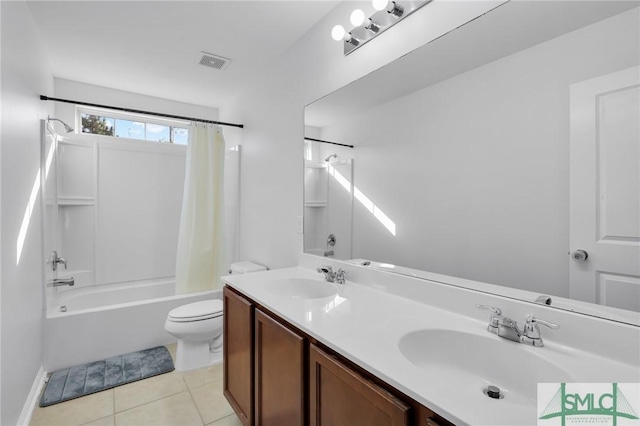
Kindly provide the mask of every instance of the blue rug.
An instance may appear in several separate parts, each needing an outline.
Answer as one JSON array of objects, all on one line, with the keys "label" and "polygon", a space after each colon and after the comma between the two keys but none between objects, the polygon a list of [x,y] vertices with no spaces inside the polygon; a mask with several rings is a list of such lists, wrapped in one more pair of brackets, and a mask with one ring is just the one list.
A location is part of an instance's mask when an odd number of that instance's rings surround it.
[{"label": "blue rug", "polygon": [[39,406],[44,407],[105,390],[118,386],[169,372],[174,370],[174,365],[170,354],[166,347],[161,346],[148,349],[68,368],[54,371],[49,378],[44,391]]}]

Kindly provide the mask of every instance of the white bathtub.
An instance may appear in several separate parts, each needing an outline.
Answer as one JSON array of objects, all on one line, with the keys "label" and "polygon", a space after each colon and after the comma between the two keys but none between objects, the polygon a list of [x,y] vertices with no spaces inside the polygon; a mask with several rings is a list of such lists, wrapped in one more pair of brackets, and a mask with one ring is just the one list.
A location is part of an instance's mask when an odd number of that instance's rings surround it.
[{"label": "white bathtub", "polygon": [[175,342],[175,338],[164,331],[164,324],[168,312],[175,307],[202,300],[223,298],[221,290],[181,295],[175,295],[175,283],[173,279],[164,279],[154,281],[132,282],[68,289],[51,297],[44,327],[44,368],[48,371],[103,359],[108,357]]}]

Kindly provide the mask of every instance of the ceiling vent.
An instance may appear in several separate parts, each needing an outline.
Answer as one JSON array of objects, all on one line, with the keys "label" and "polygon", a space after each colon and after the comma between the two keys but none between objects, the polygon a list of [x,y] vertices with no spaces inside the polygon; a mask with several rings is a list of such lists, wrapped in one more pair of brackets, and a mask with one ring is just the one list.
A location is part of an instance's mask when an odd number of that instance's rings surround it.
[{"label": "ceiling vent", "polygon": [[225,69],[231,61],[230,59],[208,53],[204,52],[200,52],[199,60],[199,64],[205,66],[216,69],[221,70]]}]

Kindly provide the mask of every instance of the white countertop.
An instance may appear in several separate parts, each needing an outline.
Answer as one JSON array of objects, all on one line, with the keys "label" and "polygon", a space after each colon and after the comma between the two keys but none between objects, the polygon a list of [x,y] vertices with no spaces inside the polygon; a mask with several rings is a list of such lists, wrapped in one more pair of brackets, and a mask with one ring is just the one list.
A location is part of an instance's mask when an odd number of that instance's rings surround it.
[{"label": "white countertop", "polygon": [[[453,371],[445,366],[427,371],[405,358],[398,346],[400,339],[408,333],[420,330],[443,330],[460,331],[491,339],[497,339],[498,344],[504,344],[504,353],[516,358],[526,351],[559,367],[552,376],[541,374],[545,382],[640,382],[640,371],[636,366],[549,341],[540,349],[512,342],[486,332],[487,322],[437,307],[439,293],[429,304],[392,294],[369,285],[347,281],[345,285],[326,283],[337,288],[337,294],[326,298],[301,299],[275,293],[269,289],[268,282],[288,278],[301,278],[323,281],[323,277],[312,269],[296,267],[242,275],[228,275],[222,279],[229,285],[343,356],[455,424],[484,425],[536,425],[539,409],[536,399],[536,389],[529,387],[524,395],[504,389],[505,400],[493,400],[482,394],[482,388],[488,384],[501,384],[477,381],[478,376],[467,382],[463,371]],[[532,366],[520,365],[517,359],[505,359],[504,363],[513,363],[505,373],[524,371]],[[466,356],[473,356],[474,347],[469,347]],[[430,290],[427,282],[423,284],[425,293]]]}]

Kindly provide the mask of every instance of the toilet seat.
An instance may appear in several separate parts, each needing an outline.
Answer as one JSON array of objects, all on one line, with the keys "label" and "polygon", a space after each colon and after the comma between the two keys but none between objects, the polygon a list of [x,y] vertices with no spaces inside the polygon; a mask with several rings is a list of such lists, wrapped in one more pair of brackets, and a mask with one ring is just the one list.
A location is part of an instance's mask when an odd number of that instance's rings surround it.
[{"label": "toilet seat", "polygon": [[222,316],[223,312],[223,305],[222,300],[209,300],[192,303],[175,308],[169,312],[167,320],[174,322],[190,322],[201,321]]}]

